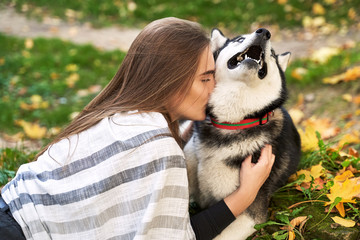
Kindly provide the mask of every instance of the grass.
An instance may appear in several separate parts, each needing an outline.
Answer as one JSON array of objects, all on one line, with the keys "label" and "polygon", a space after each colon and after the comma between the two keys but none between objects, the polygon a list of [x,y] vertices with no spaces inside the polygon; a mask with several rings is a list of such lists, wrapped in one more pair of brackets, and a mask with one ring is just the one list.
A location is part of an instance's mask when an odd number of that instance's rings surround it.
[{"label": "grass", "polygon": [[56,1],[36,0],[5,0],[3,4],[10,4],[15,6],[18,11],[25,12],[27,15],[41,19],[44,16],[54,16],[71,21],[75,20],[83,22],[91,22],[93,26],[102,27],[116,24],[141,27],[153,20],[164,17],[173,16],[196,21],[209,28],[216,27],[225,27],[230,30],[238,32],[248,32],[253,25],[279,25],[280,28],[297,28],[309,24],[309,20],[321,17],[324,25],[334,27],[337,29],[347,27],[359,21],[359,14],[356,0],[337,1],[333,0],[316,0],[312,1],[286,0],[264,0],[244,1],[226,0],[222,1],[218,0],[167,1],[165,0],[105,0],[101,1],[89,0],[85,2],[78,0],[60,0]]},{"label": "grass", "polygon": [[[0,119],[0,128],[11,134],[20,130],[21,128],[13,124],[17,120],[23,120],[31,122],[40,121],[40,123],[48,128],[62,126],[69,121],[70,114],[80,110],[94,97],[97,92],[83,94],[79,94],[79,90],[85,90],[92,86],[98,86],[99,91],[113,77],[125,54],[119,51],[107,52],[100,51],[89,45],[78,46],[71,43],[55,39],[50,40],[38,38],[40,39],[31,40],[33,47],[27,49],[25,40],[7,36],[0,34],[0,59],[2,59],[0,69],[1,98],[0,107],[2,109]],[[40,95],[43,102],[48,102],[42,107],[34,107],[30,110],[22,106],[26,104],[33,107],[32,96]]]}]

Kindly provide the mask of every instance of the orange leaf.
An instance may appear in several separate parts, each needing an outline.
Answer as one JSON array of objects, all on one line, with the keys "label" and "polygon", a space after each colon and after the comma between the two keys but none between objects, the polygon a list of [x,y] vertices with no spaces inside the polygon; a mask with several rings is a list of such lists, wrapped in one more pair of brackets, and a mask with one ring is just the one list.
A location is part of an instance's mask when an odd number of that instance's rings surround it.
[{"label": "orange leaf", "polygon": [[294,240],[295,239],[295,235],[294,231],[289,231],[288,236],[288,240]]},{"label": "orange leaf", "polygon": [[340,215],[343,217],[345,217],[345,212],[343,202],[340,202],[335,206],[337,210],[338,210]]}]

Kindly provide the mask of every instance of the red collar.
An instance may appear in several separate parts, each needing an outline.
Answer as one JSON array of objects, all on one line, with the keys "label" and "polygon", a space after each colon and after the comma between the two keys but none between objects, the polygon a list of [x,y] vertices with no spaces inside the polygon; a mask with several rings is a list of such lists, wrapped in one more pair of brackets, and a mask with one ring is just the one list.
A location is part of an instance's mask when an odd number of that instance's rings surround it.
[{"label": "red collar", "polygon": [[271,111],[263,116],[262,118],[255,118],[245,119],[239,122],[235,123],[223,122],[219,122],[216,120],[212,118],[211,117],[211,122],[213,125],[214,126],[221,129],[234,130],[245,129],[260,125],[262,125],[270,121],[270,116],[273,116],[273,111]]}]

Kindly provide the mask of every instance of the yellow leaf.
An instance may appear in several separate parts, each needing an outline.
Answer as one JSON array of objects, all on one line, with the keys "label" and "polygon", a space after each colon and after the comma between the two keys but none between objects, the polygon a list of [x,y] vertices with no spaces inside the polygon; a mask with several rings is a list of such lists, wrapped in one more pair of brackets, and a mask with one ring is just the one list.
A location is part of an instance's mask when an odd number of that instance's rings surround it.
[{"label": "yellow leaf", "polygon": [[302,80],[304,75],[307,75],[305,74],[309,71],[307,69],[300,67],[299,67],[295,69],[291,72],[291,76],[296,79],[298,80]]},{"label": "yellow leaf", "polygon": [[353,173],[350,171],[348,170],[346,171],[340,175],[337,176],[333,179],[336,181],[342,182],[349,178],[350,178],[354,177]]},{"label": "yellow leaf", "polygon": [[298,131],[300,135],[301,139],[301,147],[303,151],[312,151],[317,149],[318,147],[318,140],[315,131],[312,127],[308,126],[307,126],[303,132],[303,130],[299,128]]},{"label": "yellow leaf", "polygon": [[4,65],[5,63],[5,59],[4,58],[0,58],[0,66]]},{"label": "yellow leaf", "polygon": [[350,8],[348,11],[348,15],[350,19],[355,20],[355,19],[357,15],[355,10],[353,9],[355,8]]},{"label": "yellow leaf", "polygon": [[66,67],[66,71],[71,72],[79,71],[78,70],[78,66],[75,64],[68,64]]},{"label": "yellow leaf", "polygon": [[32,49],[34,45],[33,40],[29,38],[28,37],[25,41],[25,48],[30,49]]},{"label": "yellow leaf", "polygon": [[283,5],[287,3],[287,0],[277,0],[277,3],[281,5]]},{"label": "yellow leaf", "polygon": [[32,139],[39,139],[43,138],[46,134],[47,129],[45,127],[41,127],[36,123],[30,123],[23,120],[20,120],[16,123],[22,127],[26,135],[27,136]]},{"label": "yellow leaf", "polygon": [[356,223],[357,222],[347,219],[341,218],[337,216],[333,217],[331,217],[335,223],[337,223],[341,225],[341,226],[348,227],[354,227]]},{"label": "yellow leaf", "polygon": [[[316,179],[324,175],[324,174],[326,170],[322,167],[321,163],[317,164],[319,165],[315,165],[310,168],[311,169],[303,170],[305,169],[300,170],[295,173],[296,174],[296,178],[303,174],[305,175],[303,182],[311,182],[313,177],[315,179]],[[294,175],[292,178],[294,179]]]},{"label": "yellow leaf", "polygon": [[317,119],[314,117],[312,117],[301,123],[305,126],[309,126],[313,128],[315,130],[319,132],[323,140],[324,139],[328,139],[335,136],[340,132],[340,128],[338,127],[332,127],[332,124],[330,119],[329,118],[325,118]]},{"label": "yellow leaf", "polygon": [[357,182],[357,179],[347,179],[342,183],[338,181],[334,181],[334,185],[330,188],[330,194],[327,194],[328,199],[329,197],[330,202],[328,202],[324,205],[328,205],[334,202],[337,197],[339,197],[343,199],[339,202],[347,202],[356,203],[356,201],[352,200],[356,195],[360,194],[360,186]]},{"label": "yellow leaf", "polygon": [[298,109],[293,108],[289,110],[289,113],[295,125],[299,124],[304,117],[304,112]]},{"label": "yellow leaf", "polygon": [[345,134],[338,143],[338,146],[341,147],[345,145],[346,144],[359,144],[360,142],[360,137],[358,132],[354,131],[353,132]]},{"label": "yellow leaf", "polygon": [[323,47],[316,51],[312,54],[311,59],[312,60],[316,62],[318,62],[322,64],[326,63],[330,58],[340,53],[340,49],[339,48],[331,47]]},{"label": "yellow leaf", "polygon": [[325,9],[324,8],[321,4],[317,3],[316,2],[313,6],[312,11],[315,15],[323,15],[325,13]]},{"label": "yellow leaf", "polygon": [[66,79],[66,83],[70,89],[71,88],[74,87],[75,83],[79,80],[80,77],[78,73],[73,73],[68,77]]},{"label": "yellow leaf", "polygon": [[53,80],[55,80],[59,78],[59,74],[54,72],[53,72],[50,74],[50,78]]},{"label": "yellow leaf", "polygon": [[342,97],[345,101],[350,102],[352,102],[352,98],[353,99],[351,94],[343,94]]}]

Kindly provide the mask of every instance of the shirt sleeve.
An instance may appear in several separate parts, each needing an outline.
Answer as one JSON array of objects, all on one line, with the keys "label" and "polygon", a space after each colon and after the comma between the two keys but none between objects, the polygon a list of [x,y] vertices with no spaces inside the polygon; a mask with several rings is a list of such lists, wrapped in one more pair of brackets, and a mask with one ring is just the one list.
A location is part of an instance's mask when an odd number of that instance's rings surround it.
[{"label": "shirt sleeve", "polygon": [[219,202],[205,210],[191,217],[190,219],[192,227],[197,239],[203,240],[208,239],[212,239],[216,236],[221,233],[223,229],[224,229],[236,219],[228,207],[223,200],[219,201]]}]

